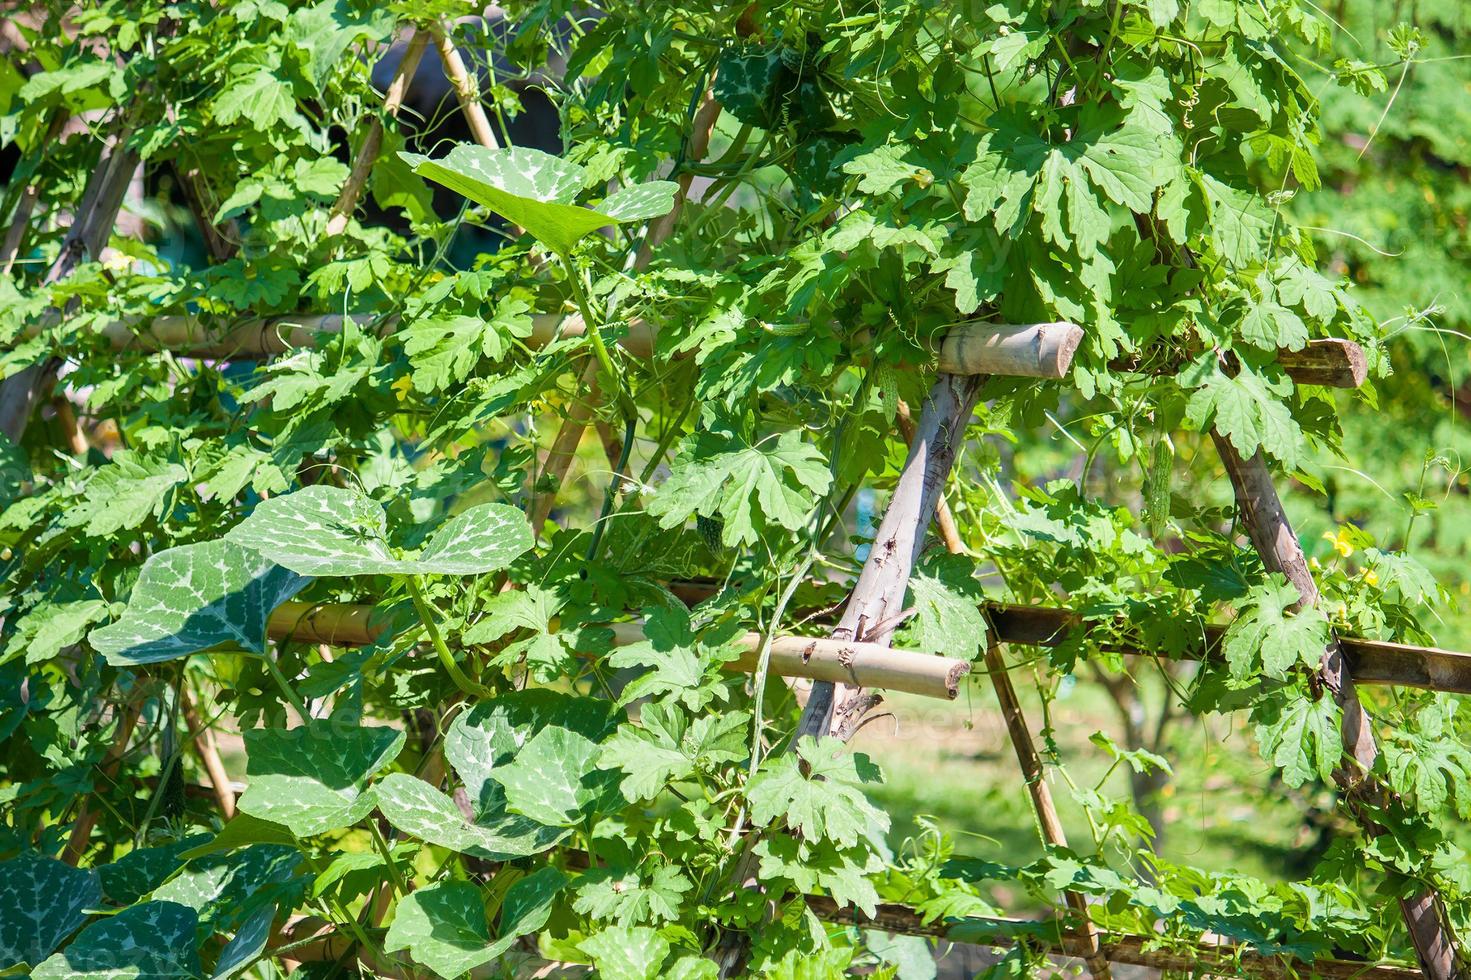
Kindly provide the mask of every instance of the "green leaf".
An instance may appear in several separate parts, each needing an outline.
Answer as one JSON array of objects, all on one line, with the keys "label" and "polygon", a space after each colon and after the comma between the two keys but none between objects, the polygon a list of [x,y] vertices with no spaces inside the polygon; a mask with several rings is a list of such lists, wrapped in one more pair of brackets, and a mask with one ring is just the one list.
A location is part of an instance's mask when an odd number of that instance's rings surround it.
[{"label": "green leaf", "polygon": [[84,533],[92,537],[103,537],[138,527],[150,517],[162,517],[165,506],[173,499],[171,491],[189,477],[187,470],[181,465],[123,450],[117,453],[109,464],[100,467],[87,483],[81,502],[66,513],[65,522],[68,526],[83,526]]},{"label": "green leaf", "polygon": [[551,916],[554,901],[566,885],[567,879],[564,873],[553,867],[544,867],[512,884],[507,891],[501,906],[498,939],[489,947],[493,959],[502,956],[519,937],[532,934],[543,928]]},{"label": "green leaf", "polygon": [[1306,693],[1286,690],[1267,697],[1254,708],[1253,717],[1257,722],[1255,730],[1263,757],[1282,770],[1284,783],[1295,788],[1316,777],[1327,783],[1344,755],[1340,731],[1341,713],[1334,698],[1326,694],[1315,698]]},{"label": "green leaf", "polygon": [[684,895],[692,889],[693,883],[675,866],[664,865],[655,869],[651,876],[645,877],[636,869],[595,868],[587,872],[578,880],[575,910],[598,922],[613,921],[623,926],[662,921],[673,922],[679,918]]},{"label": "green leaf", "polygon": [[284,121],[300,129],[305,123],[296,110],[294,95],[290,84],[268,69],[262,69],[239,76],[226,87],[214,100],[213,109],[216,120],[224,124],[246,121],[259,131],[266,132]]},{"label": "green leaf", "polygon": [[738,714],[711,715],[702,713],[693,721],[672,702],[652,702],[641,707],[638,725],[630,723],[622,725],[604,745],[599,761],[600,767],[620,769],[625,775],[620,789],[630,802],[652,799],[670,784],[691,775],[698,767],[738,761],[746,756],[746,719]]},{"label": "green leaf", "polygon": [[613,927],[601,931],[580,943],[579,948],[591,956],[600,976],[605,980],[653,980],[660,975],[660,970],[671,949],[670,944],[651,927]]},{"label": "green leaf", "polygon": [[606,811],[618,794],[614,774],[595,768],[600,747],[590,739],[564,728],[555,727],[542,730],[532,737],[509,764],[494,769],[490,776],[503,786],[508,809],[548,826],[574,827],[592,815]]},{"label": "green leaf", "polygon": [[1238,327],[1239,336],[1248,343],[1266,350],[1286,349],[1299,350],[1308,342],[1308,327],[1293,311],[1270,299],[1263,298],[1250,304]]},{"label": "green leaf", "polygon": [[469,144],[456,144],[447,156],[438,161],[416,154],[400,154],[418,174],[443,185],[521,227],[558,254],[568,255],[582,238],[607,225],[647,219],[666,213],[672,208],[677,185],[665,180],[626,189],[609,197],[597,211],[572,204],[583,183],[583,170],[567,160],[528,147],[490,148]]},{"label": "green leaf", "polygon": [[906,154],[913,152],[911,147],[902,144],[881,146],[874,150],[858,156],[843,165],[843,172],[862,177],[857,187],[859,191],[870,194],[884,194],[901,185],[911,182],[926,186],[933,181],[933,174],[926,168],[905,160]]},{"label": "green leaf", "polygon": [[644,625],[645,640],[618,648],[608,658],[609,665],[618,668],[642,666],[649,668],[625,686],[618,703],[627,704],[640,698],[670,694],[693,710],[700,710],[720,694],[721,665],[738,657],[741,649],[734,643],[740,626],[734,623],[695,635],[688,612],[676,603],[653,608]]},{"label": "green leaf", "polygon": [[8,662],[23,655],[28,665],[43,663],[53,658],[63,650],[80,642],[92,624],[105,618],[109,611],[109,604],[101,600],[89,599],[66,602],[47,602],[33,608],[15,623],[15,630],[0,659],[0,663]]},{"label": "green leaf", "polygon": [[722,539],[727,547],[749,547],[774,527],[796,532],[805,526],[818,497],[828,491],[832,476],[821,453],[795,431],[782,432],[776,439],[750,443],[733,432],[699,432],[682,449],[667,478],[647,505],[648,512],[660,518],[661,527],[674,528],[696,513],[725,520]]},{"label": "green leaf", "polygon": [[278,823],[258,818],[246,813],[238,813],[212,839],[198,844],[183,852],[180,856],[187,860],[262,843],[297,846],[298,837]]},{"label": "green leaf", "polygon": [[568,833],[560,827],[548,827],[526,816],[491,808],[470,822],[452,799],[424,781],[403,773],[390,773],[374,785],[373,792],[378,806],[389,823],[402,832],[436,845],[491,861],[502,861],[538,854],[552,847]]},{"label": "green leaf", "polygon": [[97,871],[77,869],[55,859],[32,853],[24,853],[17,857],[0,863],[0,970],[40,963],[86,920],[87,910],[98,906],[103,898]]},{"label": "green leaf", "polygon": [[277,606],[299,593],[310,581],[231,541],[219,540],[163,550],[147,558],[122,616],[113,624],[93,630],[87,641],[115,667],[162,662],[227,644],[256,653],[264,652],[268,617]]},{"label": "green leaf", "polygon": [[1226,631],[1223,647],[1232,676],[1239,680],[1253,676],[1258,667],[1268,677],[1283,678],[1291,668],[1300,665],[1315,669],[1321,659],[1329,639],[1328,622],[1317,608],[1306,608],[1295,613],[1289,611],[1299,600],[1298,591],[1279,574],[1274,574],[1270,582],[1253,590],[1246,605]]},{"label": "green leaf", "polygon": [[462,781],[477,814],[498,808],[504,804],[500,784],[491,777],[496,769],[509,763],[535,733],[552,728],[566,729],[596,742],[602,740],[615,726],[612,703],[595,697],[581,697],[543,689],[526,689],[481,702],[468,711],[457,715],[445,737],[445,755]]},{"label": "green leaf", "polygon": [[448,980],[469,972],[493,958],[485,908],[480,889],[468,881],[448,880],[413,890],[399,901],[383,947],[385,952],[408,950],[413,959]]},{"label": "green leaf", "polygon": [[316,484],[291,494],[262,501],[248,517],[228,533],[225,540],[252,550],[293,571],[309,576],[343,576],[377,574],[416,575],[471,575],[502,568],[531,547],[533,540],[528,522],[518,509],[502,504],[483,504],[470,508],[441,525],[418,555],[401,555],[388,544],[386,520],[381,506],[358,491]]},{"label": "green leaf", "polygon": [[41,963],[30,975],[40,980],[192,980],[202,975],[196,938],[197,919],[193,910],[177,903],[156,901],[133,906],[113,916],[100,919],[87,926],[65,949]]},{"label": "green leaf", "polygon": [[213,926],[222,920],[227,922],[249,897],[263,887],[290,879],[301,862],[301,856],[296,847],[277,844],[256,844],[227,854],[213,854],[191,860],[186,867],[152,893],[153,899],[180,903],[195,910],[201,925]]},{"label": "green leaf", "polygon": [[523,338],[531,335],[532,325],[528,304],[521,300],[510,300],[499,305],[490,320],[464,314],[413,320],[402,332],[405,352],[414,368],[412,377],[415,390],[431,392],[448,388],[469,378],[483,356],[499,360],[510,348],[510,338]]},{"label": "green leaf", "polygon": [[306,725],[290,730],[254,729],[244,732],[247,760],[248,788],[239,801],[240,812],[286,826],[296,837],[307,837],[350,826],[365,818],[376,804],[371,792],[360,789],[367,779],[390,764],[404,746],[405,733],[382,727],[344,725],[329,719],[311,719]]},{"label": "green leaf", "polygon": [[753,821],[760,826],[782,817],[808,841],[829,840],[842,847],[852,847],[862,840],[880,840],[889,827],[889,815],[869,802],[863,787],[881,782],[879,769],[864,754],[848,752],[843,742],[834,738],[815,739],[809,736],[798,741],[795,752],[768,758],[747,788]]},{"label": "green leaf", "polygon": [[264,953],[278,909],[272,904],[261,908],[247,919],[221,951],[210,980],[229,980],[255,962]]},{"label": "green leaf", "polygon": [[909,579],[910,605],[915,613],[895,642],[905,647],[965,660],[976,659],[987,640],[987,625],[982,609],[986,598],[974,573],[974,561],[960,555],[937,555],[926,560]]}]

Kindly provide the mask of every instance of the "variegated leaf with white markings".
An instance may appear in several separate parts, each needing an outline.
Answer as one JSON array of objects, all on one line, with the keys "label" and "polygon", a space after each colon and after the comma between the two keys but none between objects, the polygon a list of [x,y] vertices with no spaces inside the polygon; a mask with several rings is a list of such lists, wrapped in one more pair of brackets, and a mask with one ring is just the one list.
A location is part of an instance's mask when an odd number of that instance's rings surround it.
[{"label": "variegated leaf with white markings", "polygon": [[155,663],[230,644],[255,653],[264,651],[267,621],[272,610],[301,591],[310,580],[226,539],[168,549],[149,556],[130,595],[125,612],[115,623],[93,630],[87,640],[114,665],[122,666]]},{"label": "variegated leaf with white markings", "polygon": [[325,576],[438,574],[443,575],[472,575],[503,568],[534,544],[528,521],[518,509],[502,504],[481,504],[451,518],[432,535],[420,553],[401,553],[388,543],[386,519],[381,505],[356,490],[318,485],[260,502],[250,516],[226,534],[226,540],[255,552],[302,575]]}]

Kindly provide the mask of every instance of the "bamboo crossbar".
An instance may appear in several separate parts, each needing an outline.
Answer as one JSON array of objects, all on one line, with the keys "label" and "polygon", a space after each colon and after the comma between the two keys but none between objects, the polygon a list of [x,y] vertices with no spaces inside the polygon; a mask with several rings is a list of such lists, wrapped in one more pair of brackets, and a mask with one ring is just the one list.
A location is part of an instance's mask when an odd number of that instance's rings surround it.
[{"label": "bamboo crossbar", "polygon": [[[895,650],[879,644],[787,635],[773,640],[768,669],[773,675],[854,684],[948,700],[957,697],[960,680],[972,669],[966,661],[907,650]],[[383,634],[387,625],[374,617],[375,607],[363,605],[314,605],[290,601],[277,608],[268,620],[268,632],[272,639],[351,646],[371,643]],[[735,640],[742,650],[739,658],[723,665],[728,672],[755,673],[763,635],[749,631]],[[642,627],[634,623],[610,624],[617,646],[639,643],[646,638]]]},{"label": "bamboo crossbar", "polygon": [[[1104,935],[1100,952],[1110,962],[1147,967],[1159,970],[1230,976],[1248,976],[1262,980],[1297,980],[1306,976],[1328,980],[1420,980],[1420,971],[1402,966],[1338,959],[1317,959],[1311,963],[1246,950],[1227,943],[1175,943],[1167,948],[1160,936]],[[808,908],[821,920],[837,924],[881,929],[885,931],[977,945],[1009,947],[1023,941],[1054,955],[1083,957],[1083,940],[1060,924],[998,917],[965,917],[926,922],[912,907],[881,903],[872,917],[825,896],[804,896]]]},{"label": "bamboo crossbar", "polygon": [[[1446,693],[1471,694],[1471,653],[1345,636],[1339,640],[1356,682],[1427,689]],[[1092,630],[1082,615],[1067,608],[988,603],[988,612],[1002,642],[1047,647],[1059,645],[1072,637],[1077,629]],[[1217,624],[1201,624],[1199,646],[1192,648],[1190,660],[1219,658],[1225,627]],[[1128,642],[1103,637],[1102,647],[1113,652],[1150,655],[1155,653]],[[1096,633],[1108,633],[1100,623]]]},{"label": "bamboo crossbar", "polygon": [[[101,332],[115,350],[169,351],[178,356],[249,360],[278,355],[318,343],[320,337],[337,335],[348,318],[364,329],[380,318],[362,313],[293,315],[229,319],[191,314],[124,319],[104,325]],[[952,374],[979,374],[1059,380],[1066,377],[1083,332],[1071,323],[1017,325],[963,324],[953,328],[939,344],[939,369]],[[1314,340],[1298,351],[1279,350],[1278,363],[1295,383],[1357,389],[1366,380],[1367,366],[1363,349],[1353,341],[1331,338]],[[556,339],[582,336],[586,329],[579,315],[537,314],[527,344],[541,349]],[[629,322],[617,345],[637,359],[652,359],[658,334],[656,326],[641,318]],[[385,335],[397,327],[397,318],[383,317],[378,329]],[[49,324],[37,321],[27,331],[33,337]]]},{"label": "bamboo crossbar", "polygon": [[[1358,683],[1417,688],[1457,694],[1471,694],[1471,653],[1345,636],[1339,641]],[[370,605],[288,602],[277,608],[268,621],[271,639],[354,647],[376,641],[386,626],[375,621],[375,607]],[[986,610],[1001,643],[1047,647],[1061,645],[1080,629],[1098,633],[1102,648],[1114,652],[1143,655],[1161,655],[1110,635],[1102,622],[1092,627],[1081,613],[1061,607],[987,603]],[[1177,659],[1209,659],[1218,657],[1225,626],[1202,623],[1200,643]],[[819,666],[805,665],[783,658],[779,664],[774,650],[772,672],[780,676],[818,677],[801,671],[834,670],[826,664],[827,648],[820,644]],[[777,641],[805,645],[811,638],[788,637]],[[932,679],[926,681],[927,690],[939,690]],[[914,654],[929,660],[937,659],[924,654]],[[906,690],[887,684],[889,690]],[[697,588],[689,597],[698,599]],[[743,666],[730,669],[746,672]]]}]

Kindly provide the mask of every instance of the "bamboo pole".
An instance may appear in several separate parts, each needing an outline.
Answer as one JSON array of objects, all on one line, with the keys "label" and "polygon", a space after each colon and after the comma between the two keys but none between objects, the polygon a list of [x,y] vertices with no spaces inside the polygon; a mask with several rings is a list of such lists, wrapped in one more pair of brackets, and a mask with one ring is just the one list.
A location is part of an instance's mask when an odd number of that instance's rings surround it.
[{"label": "bamboo pole", "polygon": [[478,85],[475,78],[471,75],[445,24],[441,22],[434,25],[431,29],[435,43],[447,76],[454,88],[473,138],[482,146],[493,149],[499,146],[481,101]]},{"label": "bamboo pole", "polygon": [[[1100,955],[1112,962],[1192,975],[1245,976],[1265,980],[1300,980],[1303,976],[1331,980],[1419,980],[1419,971],[1389,964],[1321,958],[1308,963],[1283,956],[1271,956],[1223,942],[1200,942],[1171,941],[1162,937],[1120,934],[1104,937]],[[952,942],[1007,947],[1021,942],[1040,946],[1051,955],[1085,956],[1076,936],[1068,933],[1060,924],[994,917],[957,917],[928,922],[915,910],[898,904],[880,904],[872,917],[823,896],[805,896],[806,906],[821,920],[842,925],[873,928],[900,934],[931,937]]]},{"label": "bamboo pole", "polygon": [[[326,230],[327,237],[336,237],[345,231],[381,151],[384,132],[382,115],[374,117],[355,158],[348,178],[344,184],[331,211]],[[391,118],[396,117],[429,40],[429,32],[417,29],[410,38],[396,73],[385,94],[382,114]]]},{"label": "bamboo pole", "polygon": [[[106,783],[115,781],[129,741],[139,719],[144,700],[141,690],[133,693],[121,708],[117,727],[112,744],[98,767],[98,771]],[[88,804],[88,799],[83,796],[78,808],[78,812],[61,859],[69,865],[76,866],[86,852],[92,831],[97,821],[97,813]]]},{"label": "bamboo pole", "polygon": [[203,724],[183,684],[179,686],[180,707],[190,735],[193,748],[205,770],[210,782],[212,791],[224,819],[229,821],[236,813],[236,797],[220,756],[213,732]]},{"label": "bamboo pole", "polygon": [[[1301,547],[1272,482],[1270,471],[1260,450],[1245,460],[1226,437],[1211,433],[1233,488],[1240,517],[1267,571],[1284,575],[1297,591],[1300,606],[1317,606],[1321,598]],[[1378,807],[1389,795],[1371,772],[1378,755],[1372,724],[1358,697],[1346,657],[1337,636],[1332,635],[1316,674],[1320,684],[1333,696],[1341,710],[1341,733],[1346,763],[1339,766],[1334,775],[1367,836],[1374,837],[1379,829],[1358,810],[1360,801]],[[1401,912],[1427,980],[1451,980],[1458,976],[1456,948],[1444,905],[1436,889],[1425,887],[1411,897],[1400,899]]]},{"label": "bamboo pole", "polygon": [[[1011,680],[994,627],[989,624],[984,657],[988,676],[996,695],[1008,733],[1030,796],[1042,839],[1050,847],[1067,847],[1067,838],[1019,699]],[[1110,980],[1109,961],[1102,955],[1098,930],[1089,913],[1086,895],[1075,890],[1064,890],[1064,900],[1080,921],[1077,934],[1089,971],[1096,980]],[[964,554],[966,550],[943,494],[937,502],[935,521],[947,549],[952,554]],[[898,421],[907,441],[914,443],[916,432],[907,406],[901,401],[898,407]]]},{"label": "bamboo pole", "polygon": [[[769,670],[776,675],[845,682],[951,700],[957,696],[960,679],[971,670],[965,661],[912,651],[890,651],[886,644],[845,642],[828,638],[785,635],[774,640]],[[268,636],[278,641],[363,645],[378,640],[388,628],[386,623],[374,618],[375,607],[287,602],[278,607],[268,619]],[[763,635],[749,631],[733,640],[741,652],[738,658],[721,666],[731,673],[755,672]],[[634,623],[610,623],[615,645],[629,645],[646,639],[642,626]]]},{"label": "bamboo pole", "polygon": [[[220,322],[215,316],[171,315],[115,321],[104,326],[101,333],[116,350],[169,350],[176,355],[209,358],[257,359],[315,345],[339,333],[346,318],[363,327],[379,319],[375,314],[294,314]],[[979,342],[970,324],[953,328],[969,338],[952,348],[948,335],[939,345],[940,366],[960,369],[950,373],[1061,379],[1067,376],[1077,346],[1069,344],[1062,324],[990,324],[985,326],[990,343]],[[1349,389],[1363,385],[1368,367],[1362,347],[1351,341],[1332,338],[1311,341],[1301,351],[1278,351],[1278,363],[1295,383]],[[533,319],[533,332],[525,341],[532,348],[541,348],[558,338],[583,337],[586,328],[580,315],[537,314]],[[616,344],[632,357],[645,360],[653,358],[658,329],[646,320],[634,319]],[[397,326],[396,318],[382,318],[385,336]],[[1031,343],[1033,353],[1021,354],[1017,347]],[[40,332],[43,323],[27,328],[30,336]],[[1047,346],[1037,347],[1039,330]]]}]

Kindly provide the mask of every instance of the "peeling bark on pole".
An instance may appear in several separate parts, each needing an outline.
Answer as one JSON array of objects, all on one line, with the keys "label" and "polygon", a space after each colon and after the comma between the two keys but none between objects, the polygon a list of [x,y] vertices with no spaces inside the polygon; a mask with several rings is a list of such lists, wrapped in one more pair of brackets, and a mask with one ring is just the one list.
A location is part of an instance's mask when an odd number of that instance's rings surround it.
[{"label": "peeling bark on pole", "polygon": [[[1283,574],[1299,593],[1299,606],[1317,606],[1321,596],[1310,572],[1298,538],[1287,517],[1261,451],[1244,460],[1229,441],[1216,432],[1211,433],[1232,484],[1240,517],[1267,571]],[[1342,710],[1341,730],[1344,752],[1352,764],[1341,765],[1334,775],[1353,808],[1354,801],[1385,797],[1386,790],[1369,773],[1378,755],[1371,721],[1360,702],[1339,640],[1332,636],[1318,670],[1318,677]],[[1435,890],[1427,888],[1399,902],[1409,935],[1420,959],[1422,972],[1430,980],[1452,980],[1460,975],[1456,965],[1456,951],[1442,901]],[[1361,819],[1366,835],[1373,836],[1377,829]]]},{"label": "peeling bark on pole", "polygon": [[[912,568],[919,556],[979,392],[980,378],[941,374],[927,397],[910,451],[866,561],[832,637],[838,640],[888,643],[894,618],[900,615]],[[855,733],[865,713],[878,702],[877,697],[857,687],[820,682],[813,685],[795,736],[832,734],[845,740]]]}]

